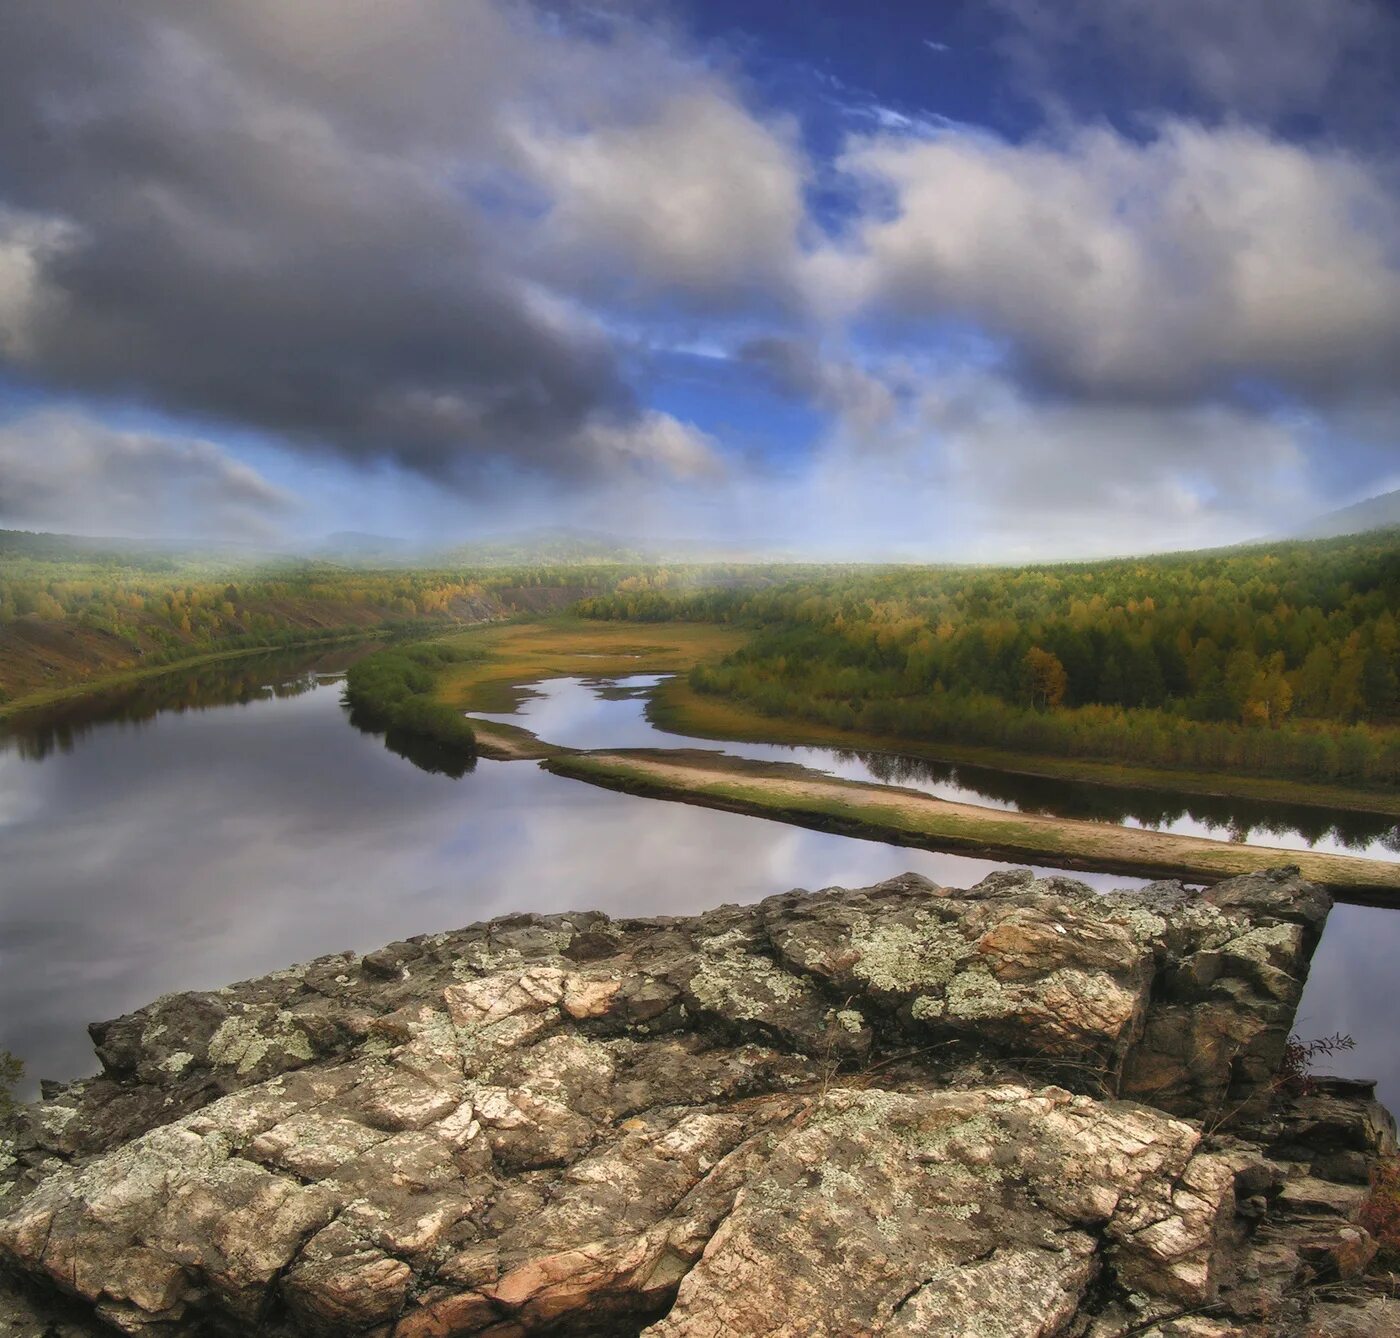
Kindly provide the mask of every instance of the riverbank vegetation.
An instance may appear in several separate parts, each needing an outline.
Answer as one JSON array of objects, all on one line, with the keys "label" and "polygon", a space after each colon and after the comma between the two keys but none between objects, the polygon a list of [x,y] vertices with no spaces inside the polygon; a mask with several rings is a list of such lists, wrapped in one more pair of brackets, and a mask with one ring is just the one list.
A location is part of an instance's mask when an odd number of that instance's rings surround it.
[{"label": "riverbank vegetation", "polygon": [[351,711],[352,722],[368,730],[384,732],[391,745],[397,742],[431,744],[463,758],[475,756],[476,738],[472,726],[460,712],[434,699],[435,673],[464,652],[437,643],[387,648],[352,664],[346,672],[344,698]]},{"label": "riverbank vegetation", "polygon": [[1391,788],[1360,788],[1339,783],[1227,772],[1194,771],[1135,763],[1059,756],[932,740],[919,740],[827,725],[804,718],[767,716],[734,698],[696,692],[685,675],[661,683],[648,705],[648,716],[658,728],[700,739],[761,742],[803,746],[829,746],[857,753],[869,759],[907,757],[960,768],[985,768],[1001,776],[1089,784],[1109,791],[1146,790],[1186,797],[1193,795],[1255,801],[1267,805],[1284,804],[1400,818],[1400,793]]},{"label": "riverbank vegetation", "polygon": [[472,661],[441,666],[433,696],[459,710],[512,710],[528,681],[561,674],[687,672],[692,704],[707,701],[787,729],[821,730],[889,746],[1051,759],[1059,766],[1170,771],[1206,779],[1229,776],[1387,793],[1400,778],[1400,532],[1113,561],[998,568],[787,566],[635,567],[612,564],[473,569],[345,566],[299,559],[247,560],[0,532],[0,712],[84,683],[209,655],[369,632],[423,636],[463,626],[541,616],[537,627],[495,628]]},{"label": "riverbank vegetation", "polygon": [[737,587],[695,590],[635,579],[580,602],[579,614],[601,620],[702,620],[752,629],[753,637],[719,664],[699,664],[689,674],[693,690],[739,703],[761,714],[892,737],[1213,773],[1238,772],[1368,785],[1394,785],[1400,774],[1400,533],[1389,532],[1339,539],[1098,562],[999,568],[833,568]]},{"label": "riverbank vegetation", "polygon": [[441,637],[441,644],[464,652],[459,660],[448,664],[436,675],[436,699],[462,710],[498,713],[516,710],[535,682],[558,677],[613,677],[644,673],[684,674],[698,663],[718,660],[739,648],[748,637],[745,631],[709,623],[673,623],[643,627],[560,616],[539,621],[513,622],[479,627]]}]

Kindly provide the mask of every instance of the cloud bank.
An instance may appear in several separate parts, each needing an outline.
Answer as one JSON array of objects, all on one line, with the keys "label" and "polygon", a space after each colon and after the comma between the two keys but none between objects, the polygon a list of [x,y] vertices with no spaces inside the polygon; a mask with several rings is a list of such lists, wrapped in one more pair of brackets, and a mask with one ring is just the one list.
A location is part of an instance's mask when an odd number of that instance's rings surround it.
[{"label": "cloud bank", "polygon": [[[239,461],[245,438],[285,457],[315,513],[315,493],[401,491],[448,515],[573,518],[741,543],[857,551],[890,539],[930,555],[1134,544],[1246,538],[1393,470],[1400,373],[1400,180],[1388,121],[1400,36],[1393,14],[1373,0],[1073,1],[1061,7],[1002,0],[987,10],[993,39],[907,53],[923,72],[978,58],[990,93],[980,122],[929,99],[871,118],[876,92],[847,93],[851,113],[833,146],[812,131],[820,108],[780,98],[744,45],[703,41],[683,1],[582,6],[439,0],[230,0],[218,5],[52,0],[13,15],[0,51],[0,372],[25,398],[86,406],[1,419],[0,498],[14,523],[99,524],[98,493],[164,533],[182,507],[239,530],[287,517],[286,497]],[[192,424],[186,436],[119,431],[107,416],[137,410]],[[997,119],[1007,100],[1035,115]]]},{"label": "cloud bank", "polygon": [[[626,429],[634,453],[657,436],[618,369],[616,353],[590,322],[535,288],[505,192],[530,185],[520,174],[555,171],[548,152],[524,153],[520,101],[554,125],[623,116],[626,107],[556,104],[573,78],[619,81],[629,59],[624,39],[554,36],[525,12],[489,5],[336,3],[111,6],[83,0],[62,0],[18,15],[0,54],[0,147],[8,209],[0,219],[0,339],[16,369],[63,388],[140,399],[273,432],[298,448],[395,463],[450,483],[470,484],[483,461],[578,478],[613,465],[612,437]],[[573,159],[549,226],[565,232],[618,226],[599,210],[612,185],[605,168],[643,132],[605,125]],[[692,77],[676,90],[687,111],[719,116],[718,132],[734,130]]]},{"label": "cloud bank", "polygon": [[1393,383],[1400,369],[1400,200],[1354,155],[1281,143],[1256,130],[1166,122],[1143,144],[1104,129],[1077,132],[1065,139],[1012,144],[985,136],[946,134],[931,140],[875,138],[854,143],[841,163],[888,203],[860,218],[844,246],[815,256],[817,299],[908,319],[970,321],[1009,341],[1031,374],[1058,391],[1089,396],[1179,400],[1227,390],[1240,375],[1269,376],[1305,392],[1327,395]]},{"label": "cloud bank", "polygon": [[198,541],[214,538],[255,541],[277,539],[293,503],[286,493],[209,441],[114,429],[81,413],[54,409],[26,414],[0,428],[0,524],[121,537],[152,537]]}]

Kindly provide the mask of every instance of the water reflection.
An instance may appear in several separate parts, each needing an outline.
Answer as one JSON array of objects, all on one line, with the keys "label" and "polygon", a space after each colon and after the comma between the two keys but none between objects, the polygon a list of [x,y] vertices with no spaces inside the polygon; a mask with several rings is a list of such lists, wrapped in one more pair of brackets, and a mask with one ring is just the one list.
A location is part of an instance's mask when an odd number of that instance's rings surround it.
[{"label": "water reflection", "polygon": [[246,704],[274,697],[290,698],[311,690],[330,676],[335,678],[356,660],[384,646],[383,639],[328,645],[322,648],[263,652],[136,680],[121,686],[56,702],[19,716],[0,728],[0,750],[13,749],[26,760],[41,761],[55,751],[69,752],[93,728],[117,723],[138,725],[154,719],[158,714]]},{"label": "water reflection", "polygon": [[345,703],[346,718],[353,727],[364,734],[379,737],[388,750],[410,762],[420,770],[432,774],[458,779],[475,769],[477,758],[464,754],[460,748],[453,748],[386,724],[383,718]]},{"label": "water reflection", "polygon": [[[828,748],[730,742],[707,744],[732,755],[760,760],[793,762],[848,779],[900,785],[950,800],[1006,810],[1033,812],[1295,850],[1305,849],[1400,861],[1400,826],[1389,816],[1317,807],[1131,787],[1069,782],[991,768],[945,763],[908,755]],[[634,675],[611,683],[584,679],[555,679],[536,684],[517,714],[482,718],[523,723],[547,741],[577,748],[694,747],[695,738],[659,729],[648,716],[647,702],[663,675]]]},{"label": "water reflection", "polygon": [[921,788],[929,782],[958,789],[967,802],[1288,849],[1308,849],[1388,860],[1400,860],[1400,826],[1389,816],[1311,806],[1141,788],[1067,782],[982,767],[946,764],[917,758],[865,753],[852,755],[878,780]]},{"label": "water reflection", "polygon": [[[734,814],[641,799],[552,776],[531,764],[484,762],[457,782],[424,771],[347,724],[338,684],[300,675],[292,692],[238,692],[239,706],[157,713],[137,729],[91,716],[64,748],[12,747],[0,753],[0,1041],[26,1059],[30,1077],[72,1078],[93,1068],[84,1024],[130,1010],[169,990],[214,987],[344,947],[363,951],[409,934],[453,927],[511,911],[596,907],[617,915],[688,914],[724,901],[747,902],[794,886],[861,885],[913,868],[940,882],[967,886],[997,866],[989,862],[859,841]],[[1104,887],[1132,882],[1103,876]]]}]

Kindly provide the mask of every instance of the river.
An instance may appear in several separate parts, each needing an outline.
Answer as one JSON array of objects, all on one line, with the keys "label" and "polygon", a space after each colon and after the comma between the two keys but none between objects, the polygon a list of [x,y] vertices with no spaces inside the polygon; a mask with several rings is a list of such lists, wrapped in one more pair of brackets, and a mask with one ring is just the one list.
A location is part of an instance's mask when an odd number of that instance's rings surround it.
[{"label": "river", "polygon": [[[365,951],[389,941],[514,911],[596,908],[614,915],[688,914],[719,903],[748,901],[796,886],[865,885],[911,868],[943,884],[967,887],[999,864],[814,832],[759,818],[634,797],[552,776],[529,763],[481,761],[459,778],[423,769],[351,726],[340,703],[339,670],[363,649],[248,659],[143,681],[118,693],[85,697],[13,724],[0,735],[0,1044],[26,1060],[26,1094],[40,1076],[67,1080],[93,1071],[85,1023],[131,1010],[170,990],[211,988],[341,948]],[[1389,960],[1400,947],[1400,917],[1393,912],[1338,906],[1328,926],[1299,1015],[1304,1037],[1349,1031],[1358,1047],[1329,1067],[1381,1077],[1383,1095],[1400,1099],[1400,1066],[1392,1039],[1400,1028],[1400,1001],[1388,987]],[[653,677],[617,681],[563,680],[538,686],[510,719],[572,746],[695,746],[696,740],[659,736],[644,716]],[[827,766],[848,777],[876,779],[886,760],[735,744],[731,751]],[[976,794],[962,772],[924,782]],[[1131,878],[1088,875],[1099,888],[1135,885]]]},{"label": "river", "polygon": [[661,729],[653,723],[646,705],[663,675],[638,675],[607,681],[572,678],[551,679],[531,686],[517,713],[481,716],[485,719],[524,725],[551,743],[582,749],[634,747],[663,748],[714,747],[737,757],[802,764],[843,778],[915,788],[945,799],[1004,810],[1036,812],[1290,850],[1309,850],[1400,862],[1400,826],[1393,817],[1329,808],[1209,795],[1190,795],[1163,789],[1067,781],[987,767],[939,762],[911,755],[741,742],[708,742]]}]

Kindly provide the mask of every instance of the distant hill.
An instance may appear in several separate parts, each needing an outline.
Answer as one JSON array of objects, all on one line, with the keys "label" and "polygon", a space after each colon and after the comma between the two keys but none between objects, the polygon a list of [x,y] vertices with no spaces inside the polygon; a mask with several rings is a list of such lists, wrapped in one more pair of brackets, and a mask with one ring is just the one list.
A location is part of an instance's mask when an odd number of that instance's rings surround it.
[{"label": "distant hill", "polygon": [[0,557],[26,557],[51,561],[91,560],[94,554],[107,556],[120,554],[125,559],[150,548],[129,540],[114,538],[96,538],[20,530],[0,530]]},{"label": "distant hill", "polygon": [[474,567],[559,566],[617,563],[634,564],[656,561],[658,555],[607,534],[559,528],[540,528],[522,531],[490,534],[447,546],[431,546],[397,537],[350,531],[337,532],[302,550],[308,557],[354,566]]},{"label": "distant hill", "polygon": [[561,529],[541,529],[487,537],[433,552],[432,561],[465,566],[577,565],[607,563],[637,564],[657,561],[657,554],[609,535],[589,531]]},{"label": "distant hill", "polygon": [[0,529],[0,562],[28,560],[52,563],[173,571],[178,567],[328,564],[359,569],[559,567],[612,564],[643,565],[662,563],[747,562],[782,560],[771,554],[744,552],[692,541],[675,540],[660,548],[604,533],[562,528],[540,528],[525,531],[489,534],[473,540],[441,548],[426,547],[404,538],[346,530],[281,550],[261,550],[233,542],[182,540],[141,540]]},{"label": "distant hill", "polygon": [[1307,538],[1326,538],[1400,526],[1400,490],[1394,490],[1318,517],[1301,530],[1298,537]]},{"label": "distant hill", "polygon": [[467,566],[555,566],[617,564],[625,565],[784,562],[800,560],[793,555],[767,550],[748,549],[708,540],[672,538],[661,544],[587,530],[550,527],[492,535],[420,555],[422,561]]},{"label": "distant hill", "polygon": [[405,555],[409,547],[404,539],[354,531],[339,531],[328,535],[314,548],[310,550],[311,555],[332,560],[339,559],[351,559],[359,561],[370,559],[396,560]]},{"label": "distant hill", "polygon": [[182,540],[135,539],[107,536],[87,536],[35,531],[0,529],[0,561],[27,560],[50,563],[119,567],[148,570],[174,570],[176,566],[194,563],[215,563],[245,565],[254,562],[285,561],[285,556],[231,542]]}]

